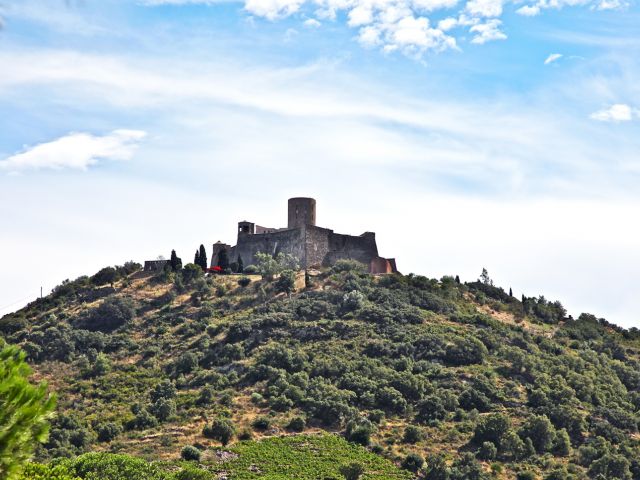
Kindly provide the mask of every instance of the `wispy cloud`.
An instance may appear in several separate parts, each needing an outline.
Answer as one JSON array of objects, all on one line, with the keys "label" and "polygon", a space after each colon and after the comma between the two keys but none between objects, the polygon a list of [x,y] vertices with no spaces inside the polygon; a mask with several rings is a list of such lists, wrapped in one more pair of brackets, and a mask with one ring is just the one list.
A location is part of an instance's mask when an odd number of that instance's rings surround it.
[{"label": "wispy cloud", "polygon": [[553,63],[559,60],[563,57],[563,55],[558,53],[553,53],[548,56],[544,62],[545,65],[548,65]]},{"label": "wispy cloud", "polygon": [[84,170],[102,160],[127,160],[131,158],[140,141],[146,136],[145,132],[137,130],[115,130],[107,135],[99,136],[86,133],[72,133],[60,138],[33,146],[27,147],[21,152],[0,161],[0,169],[13,173],[31,170],[51,169],[55,170],[66,169],[75,169]]},{"label": "wispy cloud", "polygon": [[591,119],[604,122],[612,122],[617,123],[630,121],[640,116],[638,110],[633,109],[632,107],[626,104],[615,104],[607,108],[597,111],[590,115]]}]

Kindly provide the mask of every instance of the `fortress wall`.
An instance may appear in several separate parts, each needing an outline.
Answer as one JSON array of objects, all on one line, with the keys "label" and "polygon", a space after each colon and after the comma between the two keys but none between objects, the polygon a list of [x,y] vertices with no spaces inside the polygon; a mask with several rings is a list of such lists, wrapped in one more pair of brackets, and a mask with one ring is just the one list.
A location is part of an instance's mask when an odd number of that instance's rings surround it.
[{"label": "fortress wall", "polygon": [[355,236],[338,234],[332,233],[329,237],[329,252],[324,261],[324,265],[333,265],[338,259],[352,259],[363,263],[369,266],[372,259],[378,257],[378,251],[374,233],[368,232],[360,236]]},{"label": "fortress wall", "polygon": [[333,236],[333,231],[329,229],[308,225],[304,228],[306,232],[305,239],[306,263],[305,264],[306,267],[325,265],[325,260],[330,252],[329,239],[332,234]]},{"label": "fortress wall", "polygon": [[238,257],[242,257],[243,262],[245,266],[255,264],[255,254],[259,252],[268,253],[274,255],[281,252],[287,254],[291,254],[298,258],[303,265],[304,263],[305,254],[304,249],[305,242],[303,237],[304,233],[304,229],[290,229],[276,232],[251,235],[240,235],[236,246],[231,252],[231,257],[230,261],[237,261]]}]

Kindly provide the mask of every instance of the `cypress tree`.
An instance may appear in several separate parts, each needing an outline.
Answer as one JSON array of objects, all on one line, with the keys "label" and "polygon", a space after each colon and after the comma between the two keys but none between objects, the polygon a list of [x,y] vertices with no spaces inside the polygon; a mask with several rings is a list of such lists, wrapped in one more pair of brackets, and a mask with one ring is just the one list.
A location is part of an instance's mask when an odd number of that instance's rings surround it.
[{"label": "cypress tree", "polygon": [[512,297],[513,297],[513,293],[511,287],[509,291],[509,296]]},{"label": "cypress tree", "polygon": [[244,269],[244,264],[242,259],[241,256],[238,256],[237,267],[237,273],[243,273]]},{"label": "cypress tree", "polygon": [[200,266],[201,266],[200,255],[198,250],[196,250],[194,258],[194,264]]},{"label": "cypress tree", "polygon": [[182,269],[182,261],[177,255],[174,249],[171,253],[170,263],[171,269],[174,271],[178,271]]},{"label": "cypress tree", "polygon": [[461,283],[459,275],[456,275],[455,280],[456,283],[459,284]]},{"label": "cypress tree", "polygon": [[208,267],[207,255],[205,247],[201,243],[199,251],[199,265],[203,268],[201,269],[206,270]]}]

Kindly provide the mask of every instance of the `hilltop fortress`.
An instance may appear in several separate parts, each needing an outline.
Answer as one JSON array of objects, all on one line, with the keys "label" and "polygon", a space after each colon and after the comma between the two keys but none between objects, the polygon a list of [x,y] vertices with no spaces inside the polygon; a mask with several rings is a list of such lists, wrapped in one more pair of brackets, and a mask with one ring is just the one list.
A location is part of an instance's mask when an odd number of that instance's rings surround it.
[{"label": "hilltop fortress", "polygon": [[316,226],[316,199],[297,197],[288,200],[288,222],[286,228],[272,228],[264,227],[248,221],[238,222],[237,245],[231,246],[220,242],[214,243],[211,261],[211,267],[218,265],[219,253],[225,249],[230,262],[237,262],[240,258],[245,267],[255,263],[255,255],[259,252],[275,255],[281,253],[290,254],[299,259],[302,268],[307,268],[334,265],[339,259],[354,259],[368,266],[370,273],[392,273],[397,271],[395,259],[382,258],[378,254],[375,233],[369,231],[357,236],[334,233],[333,230]]}]

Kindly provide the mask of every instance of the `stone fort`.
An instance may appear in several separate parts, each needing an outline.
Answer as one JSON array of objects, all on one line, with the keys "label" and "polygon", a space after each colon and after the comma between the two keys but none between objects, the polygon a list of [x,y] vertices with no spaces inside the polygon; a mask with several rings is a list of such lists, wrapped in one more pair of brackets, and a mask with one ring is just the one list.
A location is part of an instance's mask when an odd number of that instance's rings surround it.
[{"label": "stone fort", "polygon": [[238,222],[237,245],[231,246],[220,242],[214,243],[211,261],[211,267],[218,265],[219,255],[222,250],[226,250],[230,262],[237,262],[240,258],[245,267],[255,263],[255,255],[259,252],[275,255],[281,253],[294,255],[300,262],[301,267],[305,269],[314,267],[331,266],[341,259],[352,259],[367,265],[371,274],[392,273],[397,271],[395,259],[383,258],[379,256],[374,232],[366,232],[358,236],[339,234],[330,229],[316,226],[316,200],[311,198],[296,197],[288,200],[288,222],[286,228],[272,228],[264,227],[248,221]]}]

